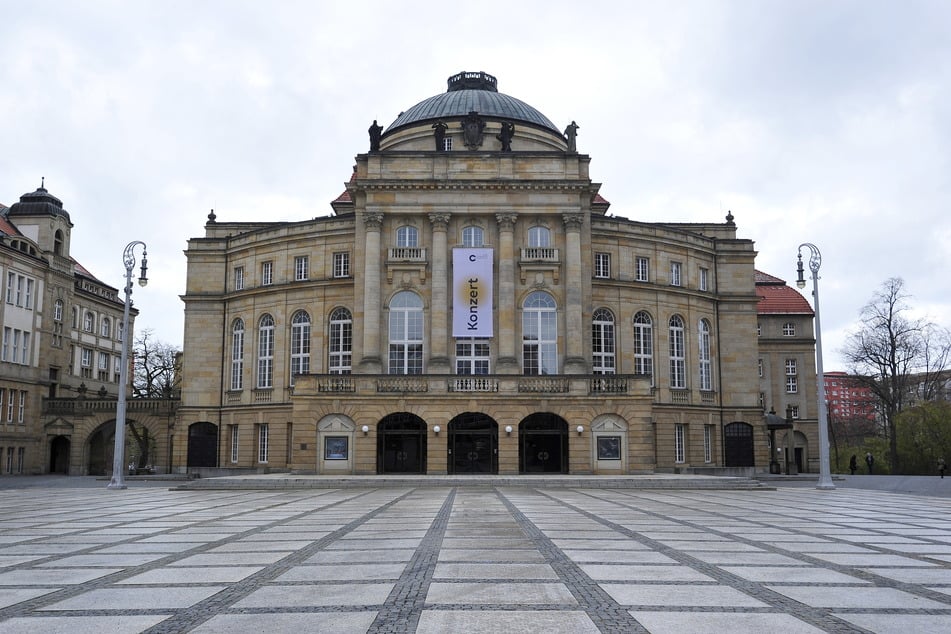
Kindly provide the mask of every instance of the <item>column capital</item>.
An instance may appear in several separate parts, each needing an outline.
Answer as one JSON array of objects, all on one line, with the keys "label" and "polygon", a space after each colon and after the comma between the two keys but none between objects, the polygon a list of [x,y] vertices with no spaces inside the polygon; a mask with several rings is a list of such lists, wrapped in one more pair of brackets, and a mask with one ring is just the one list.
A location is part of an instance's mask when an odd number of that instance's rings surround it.
[{"label": "column capital", "polygon": [[446,231],[452,214],[445,212],[441,212],[439,213],[433,213],[429,214],[429,218],[434,230]]},{"label": "column capital", "polygon": [[382,226],[383,214],[380,212],[365,212],[363,217],[366,228],[371,231],[379,231]]},{"label": "column capital", "polygon": [[580,231],[583,225],[584,219],[584,214],[580,213],[565,213],[563,216],[563,221],[567,230]]},{"label": "column capital", "polygon": [[496,215],[497,222],[501,229],[505,231],[512,231],[518,216],[514,213],[500,213]]}]

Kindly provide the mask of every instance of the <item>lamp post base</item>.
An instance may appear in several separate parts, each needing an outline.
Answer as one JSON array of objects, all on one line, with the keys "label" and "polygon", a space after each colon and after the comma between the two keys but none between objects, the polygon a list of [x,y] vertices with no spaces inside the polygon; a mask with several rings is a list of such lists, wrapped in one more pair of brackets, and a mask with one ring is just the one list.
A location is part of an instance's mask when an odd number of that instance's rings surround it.
[{"label": "lamp post base", "polygon": [[123,482],[113,478],[107,486],[107,489],[128,489],[127,485]]}]

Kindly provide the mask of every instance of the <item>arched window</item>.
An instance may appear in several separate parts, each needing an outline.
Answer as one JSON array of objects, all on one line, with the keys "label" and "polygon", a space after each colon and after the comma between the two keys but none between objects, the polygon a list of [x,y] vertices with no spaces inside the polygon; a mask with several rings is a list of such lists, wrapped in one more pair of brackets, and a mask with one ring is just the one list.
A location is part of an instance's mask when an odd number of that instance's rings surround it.
[{"label": "arched window", "polygon": [[410,226],[402,226],[397,229],[397,247],[418,247],[418,231],[416,227]]},{"label": "arched window", "polygon": [[56,230],[54,237],[54,254],[59,256],[63,256],[64,238],[62,230]]},{"label": "arched window", "polygon": [[329,346],[329,358],[328,365],[330,374],[350,374],[352,369],[352,317],[350,311],[344,308],[337,308],[332,313],[330,317]]},{"label": "arched window", "polygon": [[294,376],[300,374],[309,374],[310,368],[311,324],[309,314],[302,310],[294,313],[292,320],[290,350],[291,363],[290,372],[290,381],[293,386]]},{"label": "arched window", "polygon": [[63,318],[64,304],[62,300],[57,299],[54,304],[53,317],[54,321],[61,322]]},{"label": "arched window", "polygon": [[409,291],[403,291],[396,294],[390,303],[389,324],[389,361],[388,366],[390,374],[421,374],[423,369],[423,302],[419,296]]},{"label": "arched window", "polygon": [[685,355],[685,343],[684,320],[678,315],[673,315],[669,321],[669,349],[670,371],[670,387],[674,389],[681,389],[686,388]]},{"label": "arched window", "polygon": [[635,374],[641,374],[650,375],[652,384],[653,384],[653,343],[652,320],[649,314],[643,311],[639,311],[634,317],[634,370]]},{"label": "arched window", "polygon": [[547,227],[535,226],[529,229],[528,233],[529,243],[529,247],[549,247],[551,243],[550,231]]},{"label": "arched window", "polygon": [[83,324],[83,330],[87,332],[93,332],[94,328],[94,317],[92,313],[88,311],[84,313]]},{"label": "arched window", "polygon": [[258,342],[257,375],[257,388],[265,389],[273,387],[274,334],[274,321],[272,315],[264,314],[259,321]]},{"label": "arched window", "polygon": [[523,373],[527,375],[552,375],[558,373],[557,343],[557,321],[556,304],[552,296],[545,292],[537,291],[530,294],[523,303],[522,333],[523,337]]},{"label": "arched window", "polygon": [[610,311],[600,307],[594,313],[592,320],[592,370],[594,374],[614,374],[616,370],[615,361],[615,338],[614,317]]},{"label": "arched window", "polygon": [[117,323],[117,340],[121,343],[124,339],[124,325],[121,321]]},{"label": "arched window", "polygon": [[108,338],[111,334],[111,320],[107,317],[102,317],[100,324],[100,336]]},{"label": "arched window", "polygon": [[709,322],[702,318],[699,323],[698,335],[699,347],[698,355],[699,363],[699,372],[700,390],[709,391],[713,390],[712,381],[711,340],[711,330]]},{"label": "arched window", "polygon": [[468,226],[463,229],[462,235],[464,247],[482,247],[484,244],[484,233],[482,227],[472,226]]},{"label": "arched window", "polygon": [[243,389],[243,374],[244,340],[245,330],[243,320],[239,318],[234,321],[232,329],[231,362],[231,373],[230,390],[236,391]]}]

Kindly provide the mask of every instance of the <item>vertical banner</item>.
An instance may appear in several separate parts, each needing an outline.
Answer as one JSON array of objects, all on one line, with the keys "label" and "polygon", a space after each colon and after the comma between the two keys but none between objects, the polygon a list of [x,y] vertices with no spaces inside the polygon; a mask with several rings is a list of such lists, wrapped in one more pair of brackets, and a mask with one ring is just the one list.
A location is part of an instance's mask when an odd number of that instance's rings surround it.
[{"label": "vertical banner", "polygon": [[454,337],[472,337],[487,338],[493,336],[493,318],[492,309],[493,287],[493,248],[454,248],[453,253],[453,328],[452,333]]}]

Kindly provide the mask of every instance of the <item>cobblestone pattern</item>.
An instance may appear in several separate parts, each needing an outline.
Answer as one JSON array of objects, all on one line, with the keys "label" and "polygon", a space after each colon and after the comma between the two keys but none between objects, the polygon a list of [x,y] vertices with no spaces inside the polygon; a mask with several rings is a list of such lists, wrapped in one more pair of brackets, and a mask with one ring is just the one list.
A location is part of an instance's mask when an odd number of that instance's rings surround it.
[{"label": "cobblestone pattern", "polygon": [[170,491],[154,488],[121,491],[65,489],[0,490],[0,632],[93,632],[254,632],[494,632],[508,631],[576,634],[590,632],[648,632],[663,634],[704,631],[809,633],[951,631],[951,500],[855,490],[782,489],[777,491],[655,491],[513,487],[388,487],[295,491]]}]

